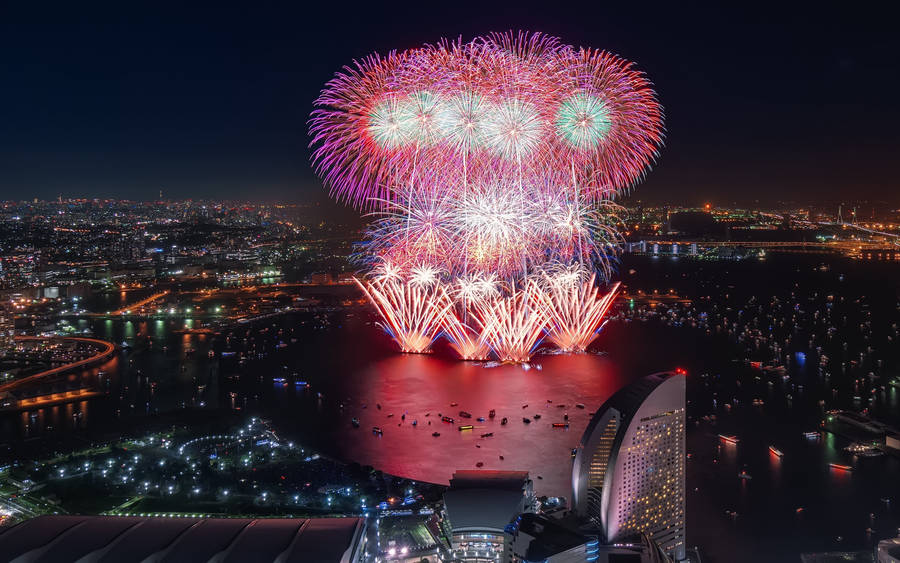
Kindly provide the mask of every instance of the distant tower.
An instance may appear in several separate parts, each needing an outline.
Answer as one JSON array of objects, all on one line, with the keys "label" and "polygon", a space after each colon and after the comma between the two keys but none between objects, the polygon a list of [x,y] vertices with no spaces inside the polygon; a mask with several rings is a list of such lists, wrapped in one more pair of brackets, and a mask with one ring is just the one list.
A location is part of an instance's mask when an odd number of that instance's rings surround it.
[{"label": "distant tower", "polygon": [[685,376],[670,372],[646,376],[618,391],[596,412],[588,426],[577,449],[573,471],[573,508],[578,516],[589,519],[601,528],[605,542],[612,543],[635,534],[645,533],[677,562],[685,559]]},{"label": "distant tower", "polygon": [[163,201],[163,191],[161,188],[159,191],[159,201]]}]

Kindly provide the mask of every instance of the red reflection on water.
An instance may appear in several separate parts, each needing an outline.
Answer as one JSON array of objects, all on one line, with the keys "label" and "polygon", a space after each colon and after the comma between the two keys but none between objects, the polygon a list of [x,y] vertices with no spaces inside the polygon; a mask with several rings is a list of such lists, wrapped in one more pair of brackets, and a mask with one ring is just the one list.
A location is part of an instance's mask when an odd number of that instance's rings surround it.
[{"label": "red reflection on water", "polygon": [[[629,379],[604,357],[586,354],[537,357],[530,371],[511,364],[487,368],[475,363],[443,359],[433,355],[395,355],[374,363],[352,377],[361,380],[351,387],[358,392],[346,404],[342,422],[334,431],[341,457],[378,468],[388,473],[435,483],[447,483],[455,469],[474,469],[479,462],[484,469],[529,470],[538,493],[570,496],[571,450],[579,441],[592,413]],[[563,421],[566,413],[569,417],[569,431],[554,429],[551,424]],[[439,414],[456,418],[455,425],[442,423]],[[474,430],[461,432],[456,429],[461,424],[473,424]],[[349,422],[352,417],[360,418],[360,429],[354,429]],[[372,436],[372,426],[383,428],[383,436]],[[471,412],[472,418],[460,420],[459,411]],[[497,411],[494,419],[489,418],[490,409]],[[533,422],[525,424],[522,417],[528,417]],[[575,403],[583,403],[586,409],[577,408]],[[505,416],[509,421],[507,425],[500,424]],[[494,436],[481,438],[490,431]]]}]

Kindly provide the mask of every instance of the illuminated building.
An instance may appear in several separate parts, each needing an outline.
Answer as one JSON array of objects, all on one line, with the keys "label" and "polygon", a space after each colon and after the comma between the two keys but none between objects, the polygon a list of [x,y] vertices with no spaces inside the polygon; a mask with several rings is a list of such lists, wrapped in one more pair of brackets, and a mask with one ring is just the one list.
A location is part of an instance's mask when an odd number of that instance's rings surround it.
[{"label": "illuminated building", "polygon": [[449,528],[448,536],[452,539],[448,561],[474,563],[491,563],[500,561],[506,549],[505,527],[520,514],[533,512],[535,508],[535,499],[532,482],[527,472],[461,470],[455,472],[444,495],[444,522]]},{"label": "illuminated building", "polygon": [[647,376],[625,387],[610,398],[596,413],[589,424],[576,451],[573,472],[573,509],[580,518],[588,519],[601,529],[604,543],[614,543],[634,534],[646,534],[664,550],[678,560],[685,559],[685,378],[677,373],[661,373]]}]

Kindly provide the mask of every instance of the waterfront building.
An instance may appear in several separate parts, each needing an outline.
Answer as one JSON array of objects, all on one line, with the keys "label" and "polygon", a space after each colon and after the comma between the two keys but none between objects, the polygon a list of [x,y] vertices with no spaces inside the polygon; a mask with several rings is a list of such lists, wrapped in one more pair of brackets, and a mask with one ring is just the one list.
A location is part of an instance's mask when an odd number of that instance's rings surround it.
[{"label": "waterfront building", "polygon": [[536,503],[532,482],[527,471],[496,471],[458,470],[453,474],[449,488],[444,495],[444,528],[452,543],[448,561],[474,563],[493,563],[501,560],[506,550],[506,538],[503,531],[519,514],[535,512]]},{"label": "waterfront building", "polygon": [[573,470],[573,510],[578,517],[590,521],[601,530],[601,543],[613,544],[635,534],[646,534],[677,561],[685,559],[685,377],[677,373],[669,372],[646,376],[630,384],[612,396],[596,413],[589,424],[576,451]]},{"label": "waterfront building", "polygon": [[364,518],[257,519],[243,518],[164,518],[97,516],[40,516],[0,530],[0,560],[56,562],[87,561],[219,562],[242,561],[363,563],[365,556],[366,522]]}]

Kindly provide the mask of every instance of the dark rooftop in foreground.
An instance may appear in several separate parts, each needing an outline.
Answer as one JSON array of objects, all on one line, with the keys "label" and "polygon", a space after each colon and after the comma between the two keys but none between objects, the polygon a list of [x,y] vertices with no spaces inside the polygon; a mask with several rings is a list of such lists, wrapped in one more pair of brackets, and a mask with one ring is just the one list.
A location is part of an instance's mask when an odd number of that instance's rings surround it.
[{"label": "dark rooftop in foreground", "polygon": [[527,471],[476,470],[458,470],[453,473],[450,483],[451,489],[487,489],[521,491],[530,477]]},{"label": "dark rooftop in foreground", "polygon": [[138,562],[148,559],[161,563],[189,563],[215,560],[219,562],[251,562],[308,563],[353,561],[364,530],[364,518],[267,519],[158,518],[89,516],[41,516],[21,523],[0,533],[0,560],[11,561],[50,563],[80,560],[98,563]]}]

